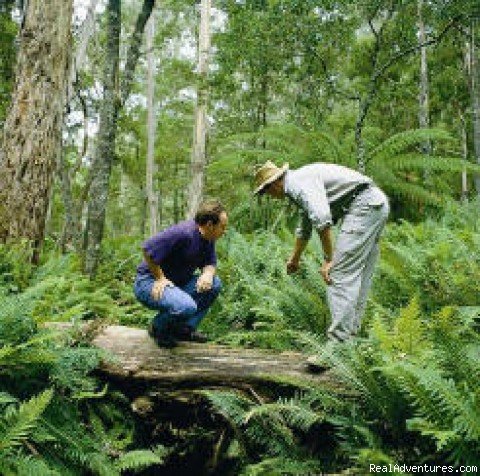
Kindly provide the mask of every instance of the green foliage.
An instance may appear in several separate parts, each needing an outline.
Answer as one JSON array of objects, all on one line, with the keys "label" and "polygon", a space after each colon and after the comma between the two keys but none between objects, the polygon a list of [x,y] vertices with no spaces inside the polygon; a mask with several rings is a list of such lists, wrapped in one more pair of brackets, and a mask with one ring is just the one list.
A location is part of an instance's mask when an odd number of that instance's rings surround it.
[{"label": "green foliage", "polygon": [[[116,303],[110,293],[117,288],[115,277],[111,277],[109,286],[100,288],[78,272],[78,261],[72,256],[60,256],[54,252],[45,254],[43,264],[37,268],[25,267],[26,272],[17,274],[30,286],[20,293],[20,287],[12,287],[9,279],[1,283],[0,334],[0,473],[7,475],[63,475],[93,474],[111,476],[162,463],[162,448],[155,451],[135,449],[133,436],[134,426],[125,409],[126,401],[116,398],[91,375],[102,355],[98,350],[83,347],[77,342],[75,347],[67,347],[73,341],[62,331],[43,329],[43,321],[76,320],[91,316],[115,318],[122,315],[122,302]],[[18,260],[18,269],[22,269],[22,251],[14,247],[3,247],[0,264],[5,270]],[[54,388],[45,390],[46,382]],[[119,260],[117,271],[122,277]]]},{"label": "green foliage", "polygon": [[[212,322],[211,318],[207,318],[207,324],[218,337],[220,342],[233,342],[269,348],[304,348],[309,332],[320,332],[325,329],[328,312],[325,303],[325,290],[318,272],[319,265],[313,254],[306,254],[303,264],[304,270],[297,275],[286,275],[285,262],[290,245],[269,233],[258,233],[248,238],[232,231],[218,244],[224,288],[216,308],[212,310],[212,317],[217,313],[223,317]],[[241,332],[223,336],[224,332],[233,328]]]},{"label": "green foliage", "polygon": [[53,390],[47,390],[36,397],[32,397],[29,401],[21,404],[18,408],[13,408],[10,404],[7,408],[0,423],[0,458],[9,456],[15,448],[17,448],[27,441],[32,431],[45,409],[52,400],[53,394]]},{"label": "green foliage", "polygon": [[147,450],[135,450],[124,454],[117,460],[116,466],[120,471],[131,470],[138,470],[143,469],[156,464],[161,464],[163,460],[161,456],[156,452],[151,451]]},{"label": "green foliage", "polygon": [[374,287],[374,298],[378,302],[393,308],[406,304],[412,295],[418,294],[421,307],[429,311],[452,304],[463,306],[480,306],[477,285],[480,275],[480,263],[478,253],[480,238],[478,231],[477,203],[473,202],[470,206],[451,206],[449,211],[444,216],[441,223],[431,220],[415,225],[406,222],[389,226],[382,241],[382,256],[376,282],[383,285]]},{"label": "green foliage", "polygon": [[223,392],[203,391],[214,408],[215,412],[221,414],[230,424],[236,439],[240,446],[240,454],[246,465],[242,473],[246,475],[269,474],[301,474],[306,468],[319,470],[320,466],[319,462],[307,457],[308,451],[301,446],[302,439],[316,426],[322,424],[324,420],[324,415],[314,412],[310,407],[301,397],[288,400],[281,400],[276,403],[256,403],[247,398],[233,392]]},{"label": "green foliage", "polygon": [[15,38],[17,34],[18,27],[12,18],[12,11],[14,4],[14,0],[4,0],[0,6],[0,130],[2,127],[5,119],[8,106],[10,102],[10,94],[13,87],[14,79],[14,75],[15,55],[16,51],[15,44]]}]

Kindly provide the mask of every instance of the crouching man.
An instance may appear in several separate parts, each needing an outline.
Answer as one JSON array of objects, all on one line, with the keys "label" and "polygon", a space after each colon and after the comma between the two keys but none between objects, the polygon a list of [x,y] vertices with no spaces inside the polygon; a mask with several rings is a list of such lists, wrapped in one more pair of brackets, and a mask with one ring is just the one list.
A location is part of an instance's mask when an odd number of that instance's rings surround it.
[{"label": "crouching man", "polygon": [[[194,219],[181,222],[166,229],[145,241],[143,247],[144,261],[138,266],[134,289],[137,299],[147,307],[158,311],[149,328],[149,333],[161,347],[174,347],[178,340],[187,341],[204,342],[208,339],[196,329],[219,293],[221,288],[221,281],[216,275],[216,262],[215,243],[226,231],[228,219],[225,209],[218,200],[208,200],[200,205]],[[199,275],[194,273],[198,270],[202,271]]]}]

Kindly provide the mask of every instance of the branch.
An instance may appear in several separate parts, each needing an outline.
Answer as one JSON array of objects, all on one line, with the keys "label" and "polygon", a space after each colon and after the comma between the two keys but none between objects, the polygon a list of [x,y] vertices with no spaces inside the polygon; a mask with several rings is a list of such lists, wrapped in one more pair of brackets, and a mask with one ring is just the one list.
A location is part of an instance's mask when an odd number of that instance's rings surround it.
[{"label": "branch", "polygon": [[456,17],[451,20],[439,34],[435,37],[427,41],[422,43],[416,44],[398,53],[388,60],[373,76],[371,82],[372,84],[377,82],[377,81],[395,62],[411,53],[420,49],[426,46],[438,43],[446,34],[456,23],[460,17]]},{"label": "branch", "polygon": [[142,9],[138,16],[128,52],[123,79],[120,92],[121,103],[124,104],[130,93],[133,81],[134,72],[140,55],[140,47],[142,42],[142,38],[145,26],[151,14],[156,0],[144,0]]}]

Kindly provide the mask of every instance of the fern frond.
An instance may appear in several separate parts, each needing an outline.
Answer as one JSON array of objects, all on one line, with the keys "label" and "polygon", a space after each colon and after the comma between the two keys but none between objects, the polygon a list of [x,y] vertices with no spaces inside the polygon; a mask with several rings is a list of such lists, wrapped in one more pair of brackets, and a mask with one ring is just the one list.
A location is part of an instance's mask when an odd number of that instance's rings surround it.
[{"label": "fern frond", "polygon": [[369,161],[379,163],[388,162],[391,158],[396,156],[410,147],[421,143],[427,140],[436,141],[451,141],[452,137],[448,132],[440,129],[413,129],[395,134],[371,151]]},{"label": "fern frond", "polygon": [[298,476],[312,474],[321,474],[321,466],[318,461],[305,459],[298,460],[287,458],[267,458],[258,463],[247,465],[240,474],[243,476],[281,476],[294,475]]},{"label": "fern frond", "polygon": [[37,424],[39,419],[44,411],[51,401],[53,396],[53,390],[49,389],[32,398],[28,401],[21,404],[18,409],[8,411],[4,417],[0,422],[1,426],[0,431],[0,451],[8,451],[21,445],[23,441],[27,440]]},{"label": "fern frond", "polygon": [[116,468],[121,471],[130,470],[135,470],[144,469],[154,465],[163,463],[163,459],[156,453],[152,451],[148,450],[134,450],[121,455],[115,463]]},{"label": "fern frond", "polygon": [[431,171],[446,172],[462,172],[464,169],[469,172],[474,173],[480,173],[480,166],[456,157],[438,157],[420,154],[404,154],[391,157],[388,163],[397,170],[423,170],[427,169]]}]

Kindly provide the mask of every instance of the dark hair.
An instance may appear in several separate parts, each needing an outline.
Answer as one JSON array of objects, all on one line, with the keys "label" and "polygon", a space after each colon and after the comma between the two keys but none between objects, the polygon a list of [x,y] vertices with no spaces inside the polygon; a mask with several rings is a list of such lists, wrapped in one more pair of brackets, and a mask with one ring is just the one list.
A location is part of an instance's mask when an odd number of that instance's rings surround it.
[{"label": "dark hair", "polygon": [[204,225],[211,221],[215,225],[219,223],[221,214],[226,211],[224,206],[219,200],[213,199],[202,201],[194,217],[195,222],[200,225]]}]

